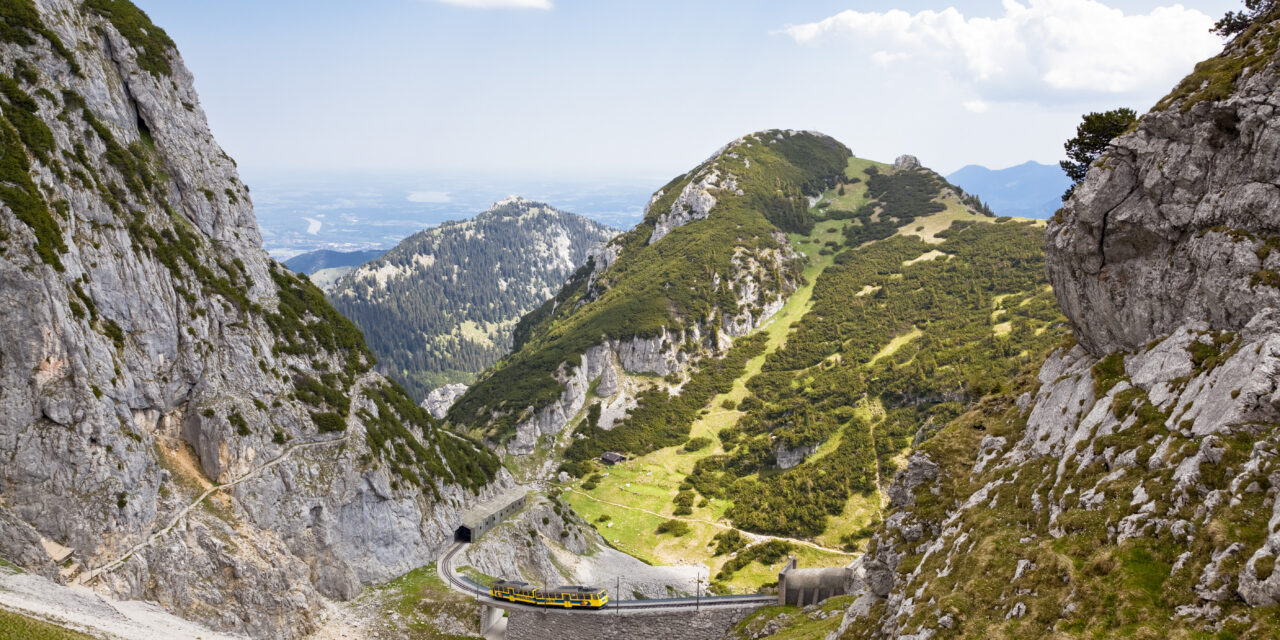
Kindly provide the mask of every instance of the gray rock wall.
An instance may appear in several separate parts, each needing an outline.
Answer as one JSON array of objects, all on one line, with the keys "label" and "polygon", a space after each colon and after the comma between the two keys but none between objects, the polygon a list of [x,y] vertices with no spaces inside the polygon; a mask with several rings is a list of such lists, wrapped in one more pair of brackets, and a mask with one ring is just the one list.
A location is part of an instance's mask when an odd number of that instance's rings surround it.
[{"label": "gray rock wall", "polygon": [[713,610],[646,613],[627,613],[619,616],[609,611],[596,612],[514,609],[508,618],[507,640],[545,640],[551,638],[563,640],[596,640],[626,638],[676,640],[709,640],[720,637],[730,628],[753,610],[749,608],[718,608]]},{"label": "gray rock wall", "polygon": [[[110,22],[73,0],[36,0],[43,22],[77,61],[76,73],[43,36],[26,46],[0,42],[0,69],[30,95],[55,147],[45,160],[28,148],[31,180],[50,209],[65,250],[55,251],[60,269],[37,252],[39,237],[8,205],[0,205],[0,466],[0,553],[29,569],[51,576],[41,538],[71,549],[58,579],[83,581],[121,598],[147,599],[216,628],[266,638],[298,637],[314,629],[324,596],[341,597],[435,559],[473,493],[446,482],[421,490],[395,475],[366,441],[362,415],[376,416],[379,410],[360,391],[383,380],[369,373],[348,389],[352,416],[341,433],[319,433],[308,405],[297,397],[297,379],[345,369],[346,355],[314,346],[310,353],[285,351],[264,316],[277,310],[280,293],[256,225],[248,190],[210,133],[190,76],[176,51],[163,51],[173,73],[154,73],[141,65],[138,53]],[[146,166],[150,187],[129,188],[145,172],[121,159],[127,156]],[[24,154],[23,145],[7,146],[4,154]],[[4,127],[17,112],[6,103]],[[199,500],[215,484],[229,485]]]},{"label": "gray rock wall", "polygon": [[[1115,140],[1107,152],[1092,168],[1063,211],[1048,224],[1046,262],[1055,293],[1081,344],[1095,355],[1138,348],[1190,320],[1203,320],[1216,329],[1239,329],[1261,309],[1280,305],[1280,280],[1273,277],[1280,268],[1280,251],[1271,251],[1280,235],[1280,119],[1276,118],[1280,84],[1273,59],[1239,79],[1236,90],[1226,100],[1198,102],[1184,111],[1182,101],[1143,116],[1136,130]],[[1244,45],[1237,41],[1227,49],[1238,55]]]}]

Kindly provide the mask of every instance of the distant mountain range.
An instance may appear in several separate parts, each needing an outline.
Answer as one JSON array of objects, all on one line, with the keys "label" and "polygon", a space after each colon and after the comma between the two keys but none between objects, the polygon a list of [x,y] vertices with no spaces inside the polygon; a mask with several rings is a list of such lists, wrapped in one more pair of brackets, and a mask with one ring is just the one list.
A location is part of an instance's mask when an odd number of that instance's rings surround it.
[{"label": "distant mountain range", "polygon": [[285,266],[296,273],[307,274],[312,283],[327,293],[333,290],[340,278],[350,273],[360,266],[384,255],[386,251],[381,249],[352,251],[347,252],[322,249],[301,254],[286,261]]},{"label": "distant mountain range", "polygon": [[[511,350],[512,333],[520,317],[552,297],[570,275],[587,261],[588,253],[613,237],[617,231],[584,217],[512,196],[470,220],[449,222],[410,236],[384,255],[357,267],[329,267],[311,277],[327,292],[333,305],[362,329],[385,372],[400,381],[419,402],[433,389],[448,383],[467,382]],[[350,270],[330,284],[317,281],[328,272]]]},{"label": "distant mountain range", "polygon": [[293,272],[310,275],[323,269],[347,267],[358,267],[383,255],[386,251],[381,249],[345,252],[322,249],[301,254],[287,260],[283,264]]},{"label": "distant mountain range", "polygon": [[1061,197],[1071,183],[1059,166],[1029,161],[1016,166],[995,170],[978,165],[968,165],[947,176],[948,181],[981,198],[997,215],[1043,219],[1051,216],[1062,206]]}]

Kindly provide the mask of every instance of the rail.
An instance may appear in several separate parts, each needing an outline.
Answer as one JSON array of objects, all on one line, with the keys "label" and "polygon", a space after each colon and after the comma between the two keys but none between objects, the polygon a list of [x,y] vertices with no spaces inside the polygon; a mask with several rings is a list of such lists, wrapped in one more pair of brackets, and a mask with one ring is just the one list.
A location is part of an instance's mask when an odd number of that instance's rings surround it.
[{"label": "rail", "polygon": [[[778,597],[767,595],[730,595],[728,596],[714,596],[646,599],[642,600],[612,600],[601,609],[587,609],[571,608],[564,611],[599,614],[605,612],[621,610],[627,611],[673,609],[685,609],[694,610],[706,607],[760,606],[775,604]],[[455,542],[445,553],[438,564],[439,571],[450,587],[477,598],[486,604],[511,609],[546,610],[541,607],[525,605],[494,599],[490,596],[488,589],[464,576],[460,577],[454,572],[452,564],[454,556],[465,547],[467,543]]]}]

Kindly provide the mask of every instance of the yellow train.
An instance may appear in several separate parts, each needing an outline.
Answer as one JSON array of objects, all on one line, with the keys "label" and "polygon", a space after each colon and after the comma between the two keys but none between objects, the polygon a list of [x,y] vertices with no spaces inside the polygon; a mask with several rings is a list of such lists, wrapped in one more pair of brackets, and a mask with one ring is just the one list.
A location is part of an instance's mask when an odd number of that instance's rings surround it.
[{"label": "yellow train", "polygon": [[607,592],[603,589],[585,586],[573,585],[544,589],[522,582],[500,580],[490,585],[490,594],[493,598],[517,603],[541,606],[571,608],[602,608],[608,601]]}]

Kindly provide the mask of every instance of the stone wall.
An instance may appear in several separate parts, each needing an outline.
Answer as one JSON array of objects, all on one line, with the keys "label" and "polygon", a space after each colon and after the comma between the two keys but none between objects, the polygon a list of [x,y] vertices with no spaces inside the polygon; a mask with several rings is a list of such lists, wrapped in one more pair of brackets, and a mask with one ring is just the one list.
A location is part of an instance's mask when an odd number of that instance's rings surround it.
[{"label": "stone wall", "polygon": [[548,638],[563,640],[594,640],[612,638],[660,638],[664,640],[708,640],[721,637],[733,625],[750,613],[754,609],[730,607],[698,611],[623,612],[620,616],[609,610],[599,611],[511,610],[508,620],[507,640],[544,640]]}]

